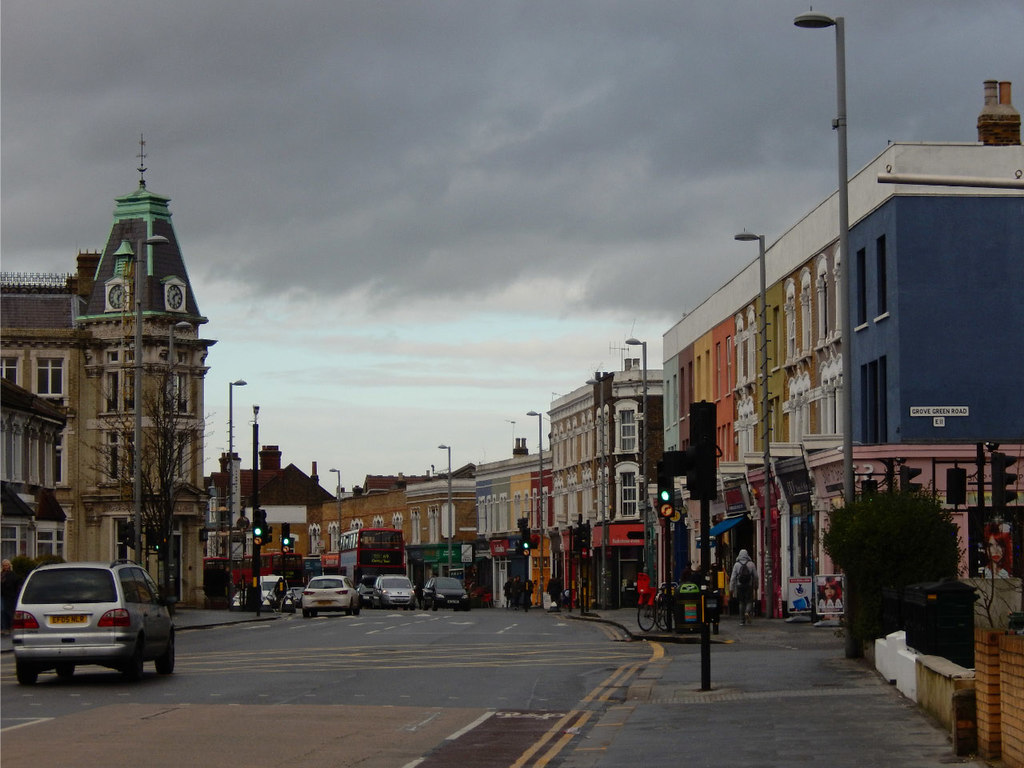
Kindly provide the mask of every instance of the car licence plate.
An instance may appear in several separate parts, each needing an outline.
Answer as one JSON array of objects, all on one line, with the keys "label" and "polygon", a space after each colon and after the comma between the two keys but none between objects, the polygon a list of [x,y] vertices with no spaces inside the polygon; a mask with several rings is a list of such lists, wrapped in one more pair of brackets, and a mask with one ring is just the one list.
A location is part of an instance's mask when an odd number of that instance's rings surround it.
[{"label": "car licence plate", "polygon": [[329,600],[319,600],[314,603],[317,605],[329,605],[333,602]]},{"label": "car licence plate", "polygon": [[49,617],[49,624],[54,625],[82,624],[87,623],[88,619],[87,615],[78,614],[71,614],[67,615],[57,615]]}]

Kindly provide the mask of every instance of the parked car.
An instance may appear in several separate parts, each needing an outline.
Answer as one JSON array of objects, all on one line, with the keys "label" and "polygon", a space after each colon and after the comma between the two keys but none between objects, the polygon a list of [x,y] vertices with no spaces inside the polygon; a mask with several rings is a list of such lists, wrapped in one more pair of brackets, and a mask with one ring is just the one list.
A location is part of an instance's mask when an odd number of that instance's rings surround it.
[{"label": "parked car", "polygon": [[423,592],[424,604],[426,609],[436,610],[440,607],[452,607],[456,610],[470,610],[470,598],[464,587],[463,583],[454,577],[436,577],[429,580],[424,587]]},{"label": "parked car", "polygon": [[361,605],[359,593],[349,577],[345,576],[319,576],[311,579],[302,593],[302,617],[314,617],[321,611],[343,611],[348,615],[359,615]]},{"label": "parked car", "polygon": [[376,582],[376,576],[363,576],[356,587],[361,599],[361,605],[364,607],[374,607],[373,598],[374,586]]},{"label": "parked car", "polygon": [[154,581],[142,567],[132,562],[119,561],[111,564],[83,562],[43,565],[32,571],[26,579],[14,613],[12,639],[18,683],[25,685],[34,685],[40,672],[53,669],[59,677],[72,677],[77,665],[91,664],[116,669],[132,680],[142,679],[144,662],[154,660],[158,674],[172,674],[175,662],[174,624],[168,608],[176,598],[162,598]]},{"label": "parked car", "polygon": [[404,608],[410,610],[415,608],[412,583],[407,577],[398,575],[379,575],[375,581],[372,600],[375,606],[379,607]]}]

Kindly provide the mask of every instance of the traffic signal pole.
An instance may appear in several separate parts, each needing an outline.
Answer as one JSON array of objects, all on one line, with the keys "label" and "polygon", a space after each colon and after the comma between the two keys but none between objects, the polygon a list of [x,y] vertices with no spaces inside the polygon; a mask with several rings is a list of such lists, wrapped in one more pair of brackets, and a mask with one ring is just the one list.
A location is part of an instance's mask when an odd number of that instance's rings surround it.
[{"label": "traffic signal pole", "polygon": [[[259,507],[259,435],[257,418],[259,406],[254,405],[253,436],[253,465],[252,474],[253,486],[251,498],[252,502],[252,521],[256,523]],[[260,539],[254,535],[252,558],[252,582],[250,594],[250,599],[255,600],[255,609],[257,617],[261,615],[261,597],[259,585],[259,576],[261,561],[261,546]]]}]

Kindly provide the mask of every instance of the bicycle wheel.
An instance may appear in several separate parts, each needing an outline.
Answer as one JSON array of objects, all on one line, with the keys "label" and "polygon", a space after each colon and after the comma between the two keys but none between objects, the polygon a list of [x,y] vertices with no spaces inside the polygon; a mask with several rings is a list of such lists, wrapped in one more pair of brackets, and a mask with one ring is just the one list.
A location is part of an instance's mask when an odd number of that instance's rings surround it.
[{"label": "bicycle wheel", "polygon": [[663,631],[669,631],[669,605],[667,601],[663,599],[658,599],[656,605],[655,621],[658,628]]},{"label": "bicycle wheel", "polygon": [[651,601],[646,600],[637,606],[637,621],[641,630],[646,632],[651,630],[655,624],[655,608]]}]

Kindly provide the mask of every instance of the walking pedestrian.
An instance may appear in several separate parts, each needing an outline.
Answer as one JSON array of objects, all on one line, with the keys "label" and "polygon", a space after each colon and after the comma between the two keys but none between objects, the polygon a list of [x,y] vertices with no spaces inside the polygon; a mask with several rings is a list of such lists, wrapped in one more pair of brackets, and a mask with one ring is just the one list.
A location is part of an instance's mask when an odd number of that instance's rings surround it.
[{"label": "walking pedestrian", "polygon": [[548,583],[548,593],[550,597],[550,610],[556,612],[560,610],[560,606],[562,589],[562,582],[560,578],[556,576],[550,579]]},{"label": "walking pedestrian", "polygon": [[532,602],[532,595],[534,591],[534,584],[531,579],[527,578],[523,585],[522,601],[524,610],[524,612],[527,612],[531,606]]},{"label": "walking pedestrian", "polygon": [[512,582],[511,597],[512,606],[514,611],[518,611],[522,596],[523,584],[520,576],[516,576]]},{"label": "walking pedestrian", "polygon": [[509,579],[504,582],[503,591],[506,611],[512,607],[512,594],[513,580]]},{"label": "walking pedestrian", "polygon": [[731,571],[730,590],[733,596],[738,600],[740,605],[741,625],[746,625],[752,621],[753,602],[758,586],[758,578],[756,565],[750,557],[746,549],[741,549]]}]

